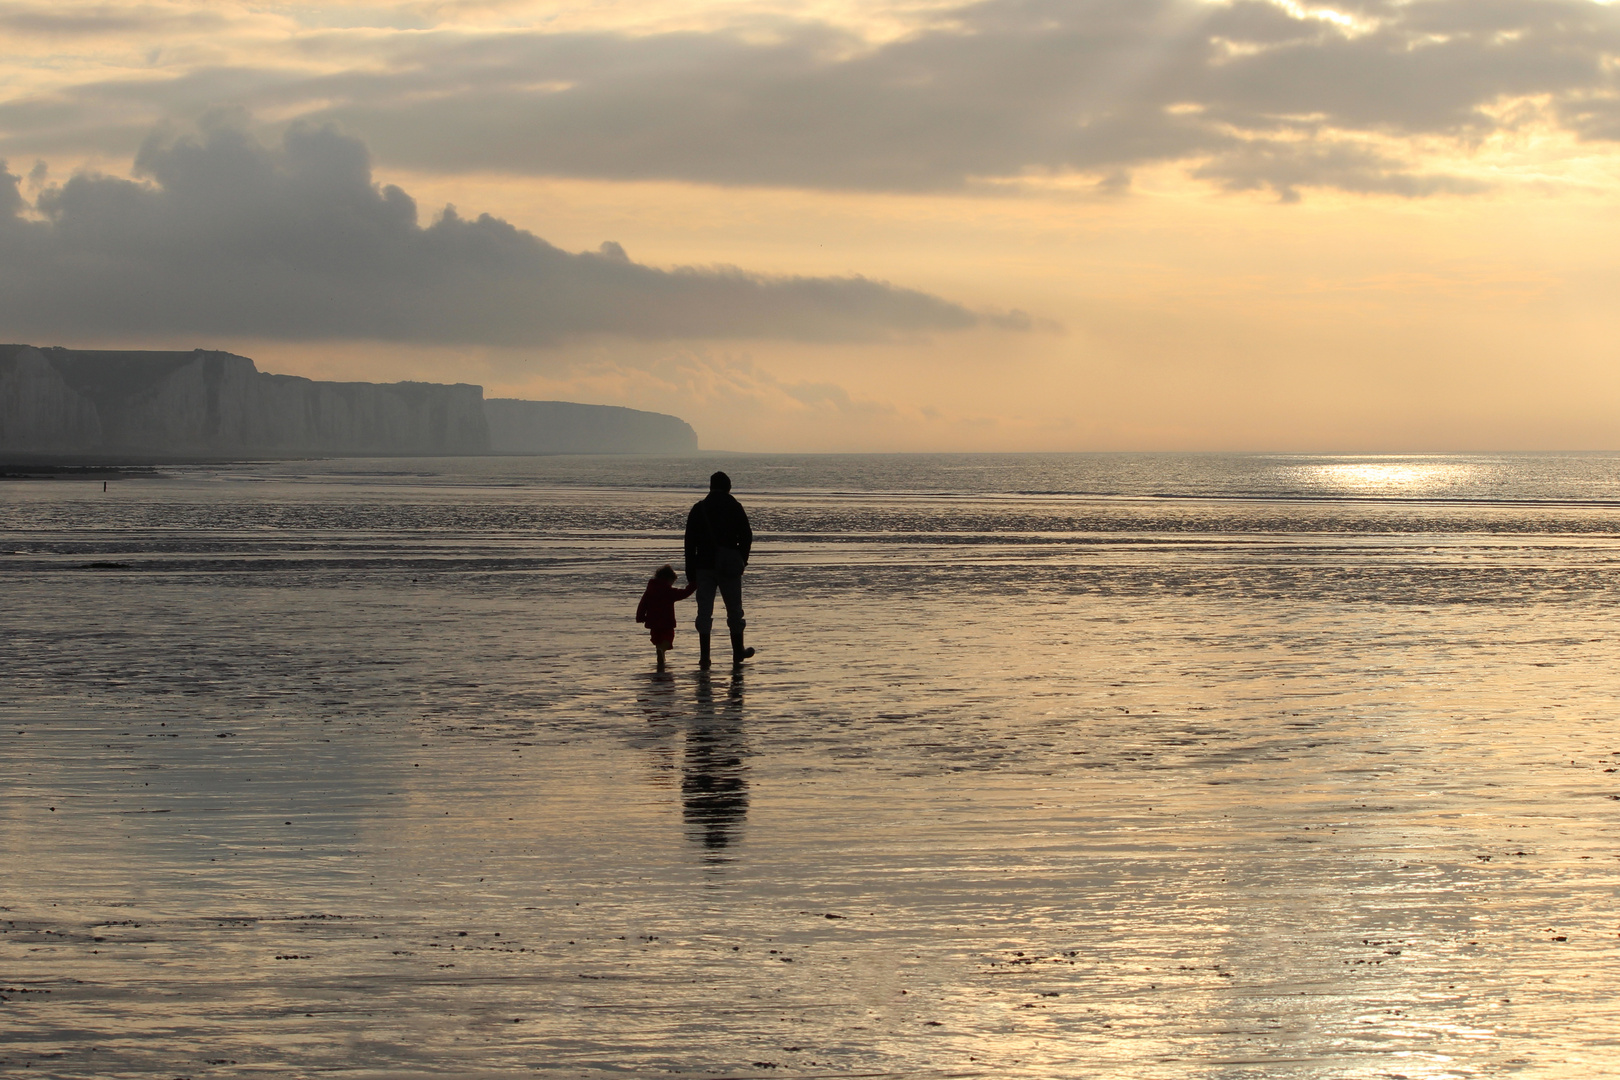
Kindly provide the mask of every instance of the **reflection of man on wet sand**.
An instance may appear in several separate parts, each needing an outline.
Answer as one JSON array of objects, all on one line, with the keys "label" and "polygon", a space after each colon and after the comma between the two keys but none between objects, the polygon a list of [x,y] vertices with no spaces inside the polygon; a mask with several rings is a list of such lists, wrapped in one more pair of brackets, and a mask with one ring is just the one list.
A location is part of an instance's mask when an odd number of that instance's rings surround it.
[{"label": "reflection of man on wet sand", "polygon": [[746,513],[738,501],[730,495],[731,480],[725,472],[716,472],[711,476],[709,496],[693,505],[689,514],[684,539],[687,579],[696,586],[697,612],[694,623],[699,635],[701,668],[710,668],[710,639],[715,593],[718,588],[724,603],[735,665],[754,655],[754,650],[744,645],[745,624],[741,592],[741,578],[749,558],[753,537]]},{"label": "reflection of man on wet sand", "polygon": [[743,678],[730,679],[725,698],[718,709],[708,678],[700,676],[693,714],[685,736],[685,751],[681,784],[684,816],[690,837],[702,845],[710,862],[724,861],[721,852],[738,840],[745,823],[749,802],[747,751],[743,725]]},{"label": "reflection of man on wet sand", "polygon": [[637,694],[648,725],[639,743],[650,755],[653,787],[668,788],[677,766],[672,741],[678,732],[684,732],[684,752],[679,763],[679,786],[687,837],[704,850],[704,863],[717,864],[728,861],[725,850],[741,840],[749,807],[749,747],[745,729],[744,680],[739,674],[727,679],[723,697],[717,698],[715,687],[707,674],[696,676],[695,696],[689,703],[677,693],[678,682],[671,676],[656,677],[643,684]]}]

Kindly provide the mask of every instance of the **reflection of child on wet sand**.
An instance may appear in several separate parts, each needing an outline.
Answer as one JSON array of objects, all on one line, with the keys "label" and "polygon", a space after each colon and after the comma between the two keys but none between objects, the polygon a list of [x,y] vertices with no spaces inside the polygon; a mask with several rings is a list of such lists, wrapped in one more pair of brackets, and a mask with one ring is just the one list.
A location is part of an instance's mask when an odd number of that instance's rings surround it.
[{"label": "reflection of child on wet sand", "polygon": [[665,653],[672,646],[676,624],[674,603],[692,594],[696,587],[690,584],[681,590],[675,587],[676,573],[671,565],[666,564],[657,570],[654,576],[648,583],[637,609],[636,622],[647,624],[651,639],[657,651],[657,670],[665,670]]}]

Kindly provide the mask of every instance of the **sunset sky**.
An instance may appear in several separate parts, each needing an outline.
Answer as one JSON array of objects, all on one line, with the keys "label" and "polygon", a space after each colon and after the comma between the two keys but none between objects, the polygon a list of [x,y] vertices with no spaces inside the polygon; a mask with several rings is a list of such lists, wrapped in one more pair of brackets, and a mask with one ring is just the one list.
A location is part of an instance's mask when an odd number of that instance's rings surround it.
[{"label": "sunset sky", "polygon": [[568,399],[674,412],[695,425],[705,448],[739,450],[1620,450],[1620,7],[1588,0],[1356,0],[1340,3],[1090,0],[977,3],[420,0],[394,3],[0,2],[0,159],[0,339],[44,345],[229,348],[273,371],[327,378],[480,382],[491,396]]}]

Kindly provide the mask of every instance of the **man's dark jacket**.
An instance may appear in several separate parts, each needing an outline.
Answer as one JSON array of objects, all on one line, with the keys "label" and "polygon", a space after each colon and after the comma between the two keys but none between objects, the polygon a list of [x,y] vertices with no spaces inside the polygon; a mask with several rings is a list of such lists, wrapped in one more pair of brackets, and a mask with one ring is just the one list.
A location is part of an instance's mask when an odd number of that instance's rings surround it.
[{"label": "man's dark jacket", "polygon": [[684,542],[688,578],[696,570],[711,571],[716,565],[716,548],[720,546],[733,548],[738,551],[745,566],[749,557],[753,536],[746,513],[740,503],[728,493],[711,492],[706,498],[696,503],[688,514]]}]

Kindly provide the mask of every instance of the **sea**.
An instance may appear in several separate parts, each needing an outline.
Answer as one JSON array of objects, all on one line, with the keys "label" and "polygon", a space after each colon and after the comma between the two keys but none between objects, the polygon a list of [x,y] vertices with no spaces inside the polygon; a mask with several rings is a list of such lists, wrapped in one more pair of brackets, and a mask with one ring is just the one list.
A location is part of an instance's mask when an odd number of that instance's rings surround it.
[{"label": "sea", "polygon": [[[65,1078],[853,1077],[1368,1078],[1620,1076],[1620,455],[1141,455],[751,455],[321,460],[21,472],[0,486],[0,1074]],[[689,599],[664,674],[633,611],[651,573],[681,559],[683,519],[714,469],[727,470],[757,536],[744,587],[750,662],[699,670]]]}]

